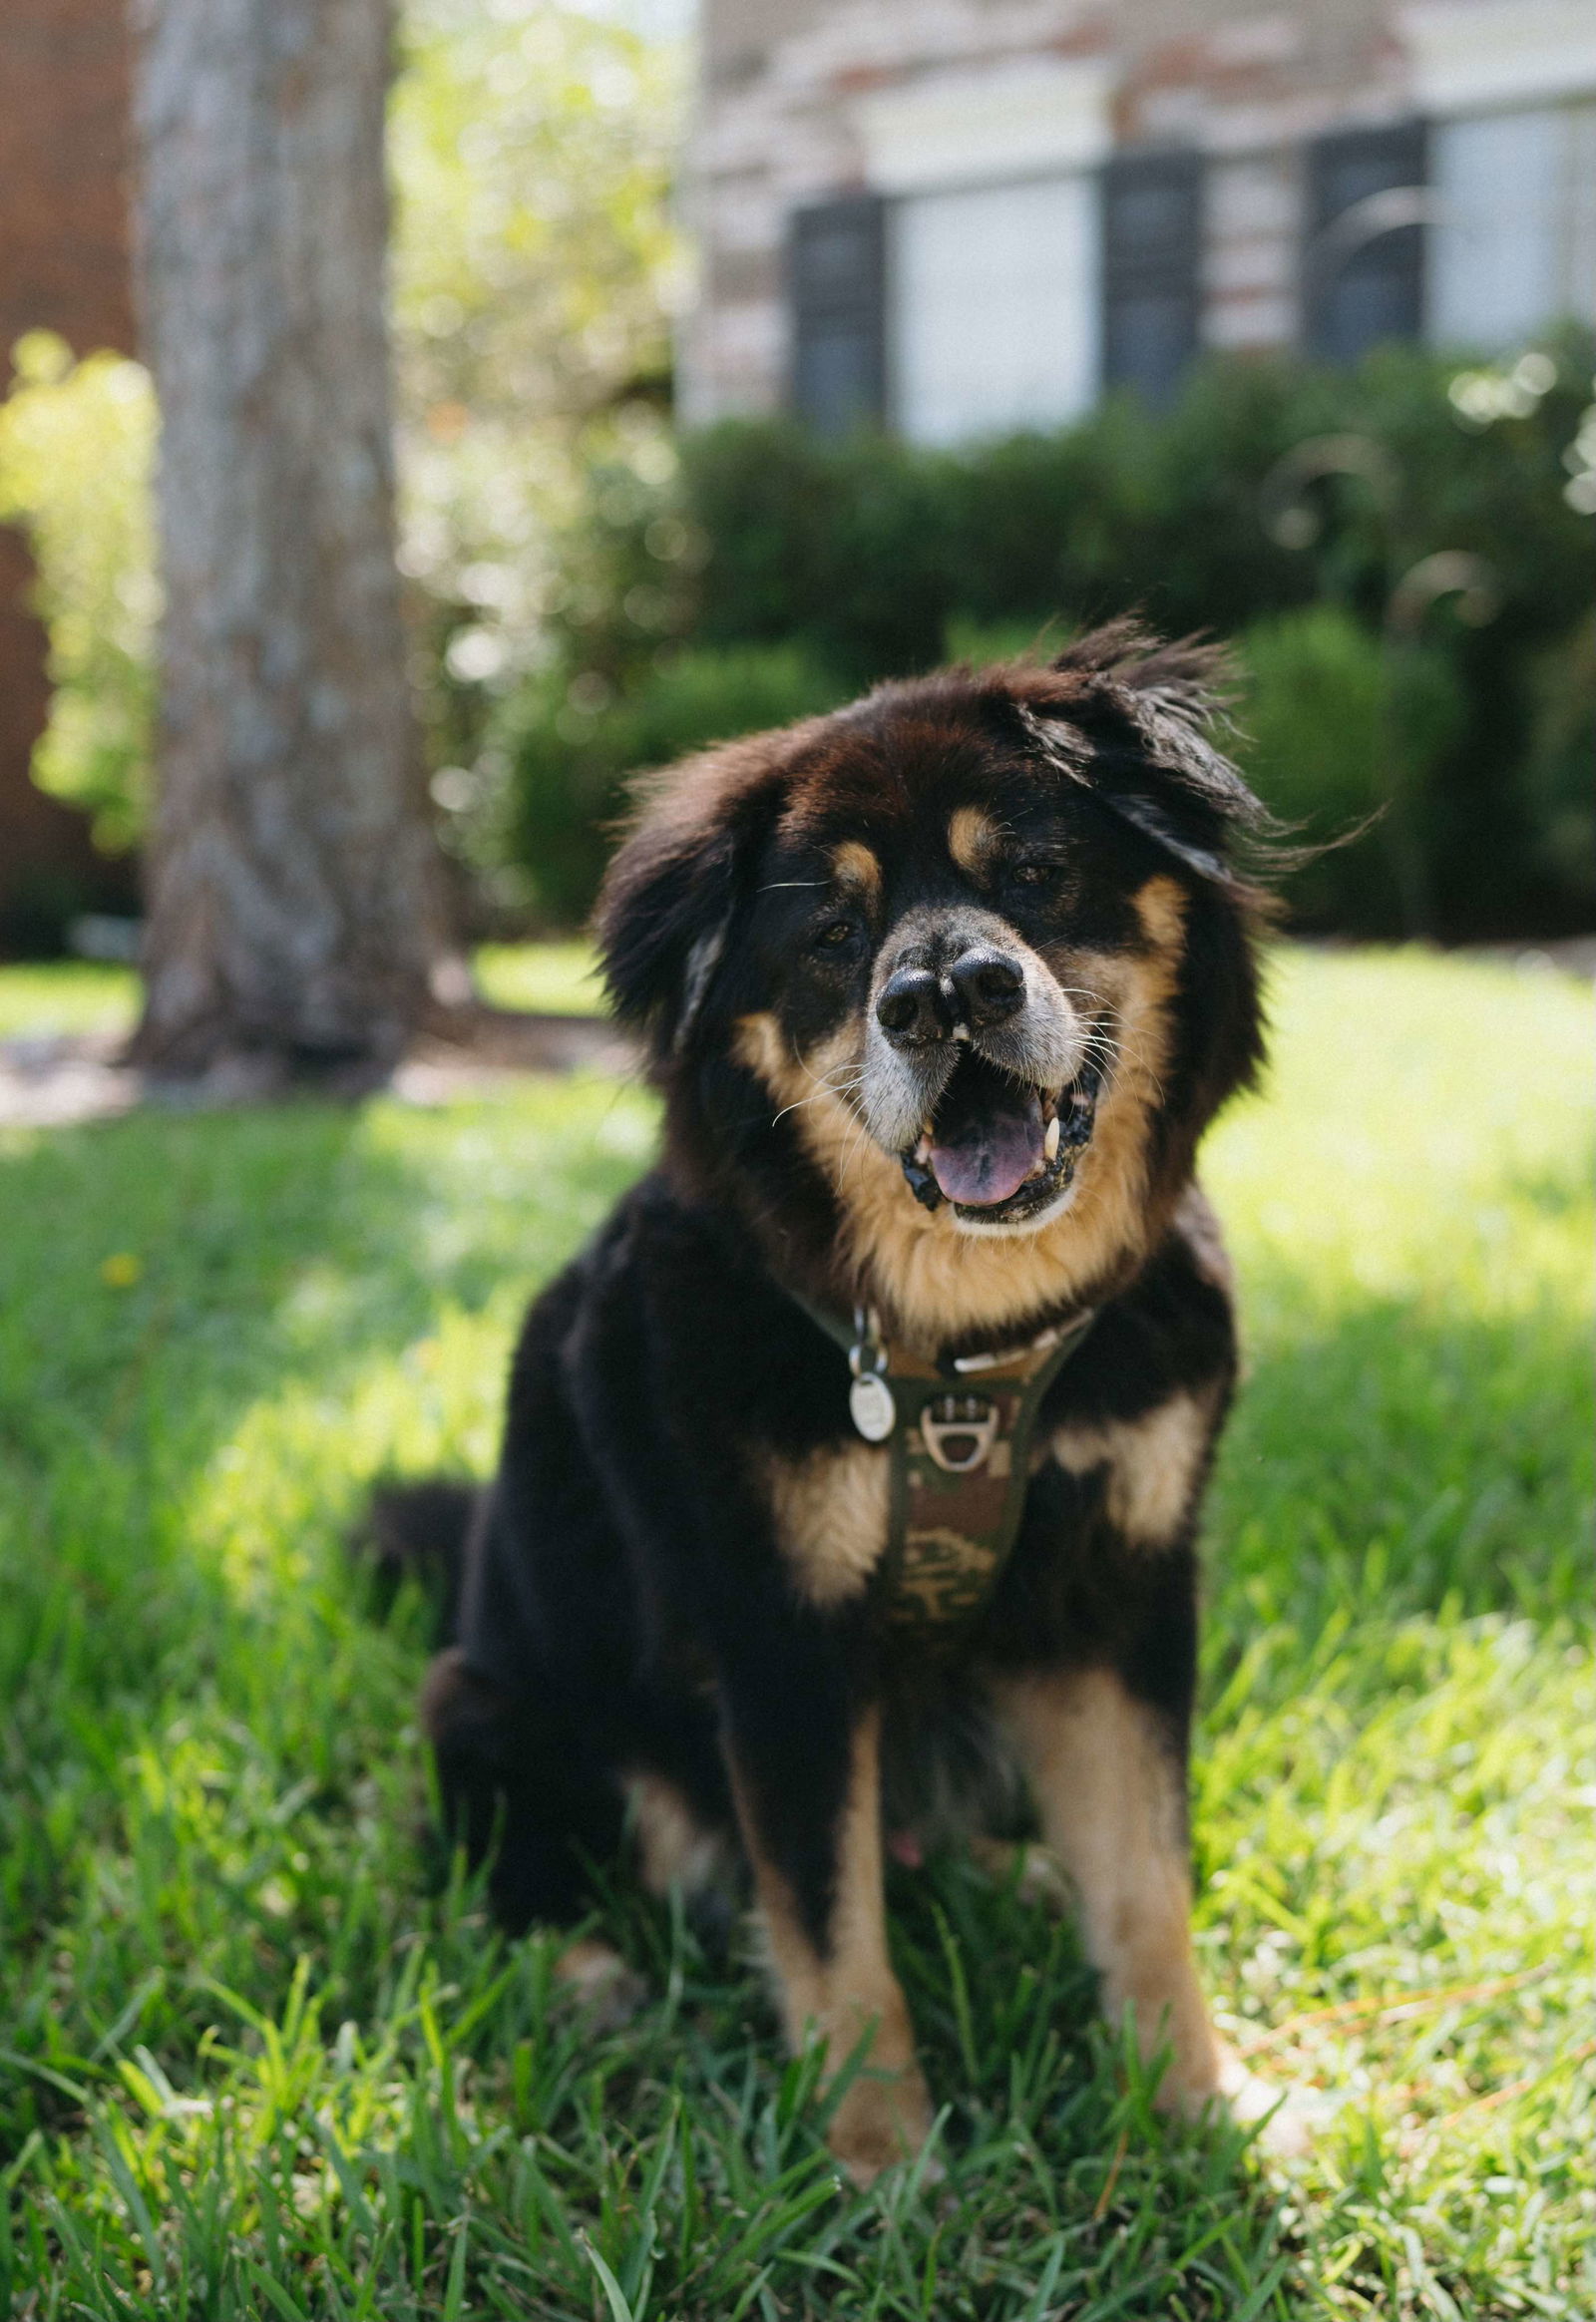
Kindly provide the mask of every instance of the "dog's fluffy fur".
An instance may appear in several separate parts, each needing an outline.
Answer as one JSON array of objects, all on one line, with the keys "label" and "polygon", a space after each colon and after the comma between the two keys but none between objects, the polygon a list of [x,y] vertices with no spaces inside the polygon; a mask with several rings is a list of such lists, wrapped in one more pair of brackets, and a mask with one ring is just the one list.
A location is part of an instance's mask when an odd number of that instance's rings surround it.
[{"label": "dog's fluffy fur", "polygon": [[[1059,657],[886,685],[850,709],[694,757],[654,782],[608,876],[598,927],[616,1014],[641,1036],[665,1106],[664,1157],[531,1309],[513,1363],[502,1464],[469,1529],[451,1642],[430,1675],[425,1707],[453,1831],[482,1859],[505,1924],[573,1923],[591,1906],[584,1873],[634,1834],[648,1883],[702,1882],[735,1858],[749,1869],[791,2038],[817,2035],[837,2062],[868,2037],[871,2070],[852,2081],[832,2123],[834,2149],[861,2180],[924,2139],[931,2111],[883,1930],[883,1833],[907,1854],[965,1828],[979,1851],[1031,1831],[1062,1867],[1111,2011],[1132,2007],[1144,2047],[1169,2046],[1163,2099],[1185,2109],[1252,2093],[1212,2033],[1189,1953],[1184,1772],[1195,1670],[1197,1509],[1236,1371],[1230,1285],[1219,1233],[1192,1175],[1200,1134],[1261,1057],[1251,891],[1231,866],[1234,837],[1260,810],[1209,738],[1213,657],[1118,625]],[[1047,1391],[1018,1542],[987,1609],[936,1668],[881,1620],[887,1454],[852,1429],[845,1358],[791,1294],[845,1313],[867,1301],[897,1341],[928,1354],[1007,1347],[1088,1306],[1099,1319]],[[998,1201],[982,1198],[983,1153],[1025,1154],[1056,1107],[1090,1099],[1087,1141]]]}]

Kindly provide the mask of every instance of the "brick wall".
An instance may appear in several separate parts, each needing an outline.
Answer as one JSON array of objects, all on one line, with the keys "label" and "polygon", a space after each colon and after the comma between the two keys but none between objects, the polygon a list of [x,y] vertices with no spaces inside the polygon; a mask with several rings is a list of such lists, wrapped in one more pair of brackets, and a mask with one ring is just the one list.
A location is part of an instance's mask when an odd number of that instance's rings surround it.
[{"label": "brick wall", "polygon": [[[0,11],[0,364],[9,377],[9,349],[23,332],[39,325],[59,331],[80,354],[102,347],[133,349],[127,183],[128,63],[123,0],[3,0]],[[43,632],[25,607],[31,574],[25,549],[16,535],[0,530],[0,949],[30,940],[65,899],[82,907],[127,905],[130,875],[95,854],[83,818],[36,790],[28,776],[29,756],[47,709]]]}]

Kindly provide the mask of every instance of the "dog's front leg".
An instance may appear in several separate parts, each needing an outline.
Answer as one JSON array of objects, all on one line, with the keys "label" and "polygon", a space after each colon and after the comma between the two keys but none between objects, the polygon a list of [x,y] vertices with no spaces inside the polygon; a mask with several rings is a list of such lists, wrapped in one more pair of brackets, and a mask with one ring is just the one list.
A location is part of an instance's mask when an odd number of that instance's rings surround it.
[{"label": "dog's front leg", "polygon": [[1229,2091],[1236,2068],[1214,2033],[1197,1979],[1189,1933],[1190,1902],[1183,1770],[1178,1753],[1148,1706],[1137,1701],[1115,1671],[1105,1668],[1031,1672],[998,1680],[993,1691],[1033,1794],[1045,1845],[1063,1866],[1076,1900],[1083,1947],[1101,1976],[1105,2009],[1115,2021],[1133,2007],[1139,2048],[1148,2057],[1167,2045],[1171,2056],[1157,2098],[1164,2108],[1190,2113]]},{"label": "dog's front leg", "polygon": [[868,2184],[884,2166],[917,2150],[930,2132],[931,2105],[915,2053],[906,2001],[891,1968],[886,1938],[880,1815],[879,1711],[872,1707],[839,1716],[841,1704],[810,1705],[804,1730],[773,1746],[768,1705],[728,1703],[727,1752],[743,1839],[752,1868],[788,2037],[796,2049],[809,2036],[824,2043],[828,2079],[864,2044],[864,2063],[837,2105],[830,2131],[831,2148],[857,2184]]}]

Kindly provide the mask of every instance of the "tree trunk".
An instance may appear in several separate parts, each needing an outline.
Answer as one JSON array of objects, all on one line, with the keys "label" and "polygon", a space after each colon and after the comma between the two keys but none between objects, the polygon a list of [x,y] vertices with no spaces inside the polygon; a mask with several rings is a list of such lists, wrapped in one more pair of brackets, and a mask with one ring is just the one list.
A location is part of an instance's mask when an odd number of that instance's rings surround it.
[{"label": "tree trunk", "polygon": [[158,508],[165,591],[157,799],[149,855],[145,1009],[134,1053],[156,1072],[264,1081],[332,1066],[380,1071],[395,1059],[423,1012],[442,952],[442,889],[406,672],[393,533],[393,471],[384,293],[387,207],[383,139],[391,39],[390,0],[133,0],[139,24],[137,123],[140,145],[139,278],[144,339],[163,411]]}]

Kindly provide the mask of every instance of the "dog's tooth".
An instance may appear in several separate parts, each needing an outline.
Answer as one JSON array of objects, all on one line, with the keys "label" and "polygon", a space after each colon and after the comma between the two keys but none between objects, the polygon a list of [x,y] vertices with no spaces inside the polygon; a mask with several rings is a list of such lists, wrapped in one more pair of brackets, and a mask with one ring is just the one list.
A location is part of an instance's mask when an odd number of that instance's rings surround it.
[{"label": "dog's tooth", "polygon": [[1044,1139],[1044,1153],[1046,1162],[1050,1165],[1056,1160],[1060,1141],[1060,1122],[1056,1115],[1048,1122]]},{"label": "dog's tooth", "polygon": [[913,1157],[917,1164],[924,1165],[929,1161],[931,1146],[930,1134],[923,1134],[915,1149]]}]

